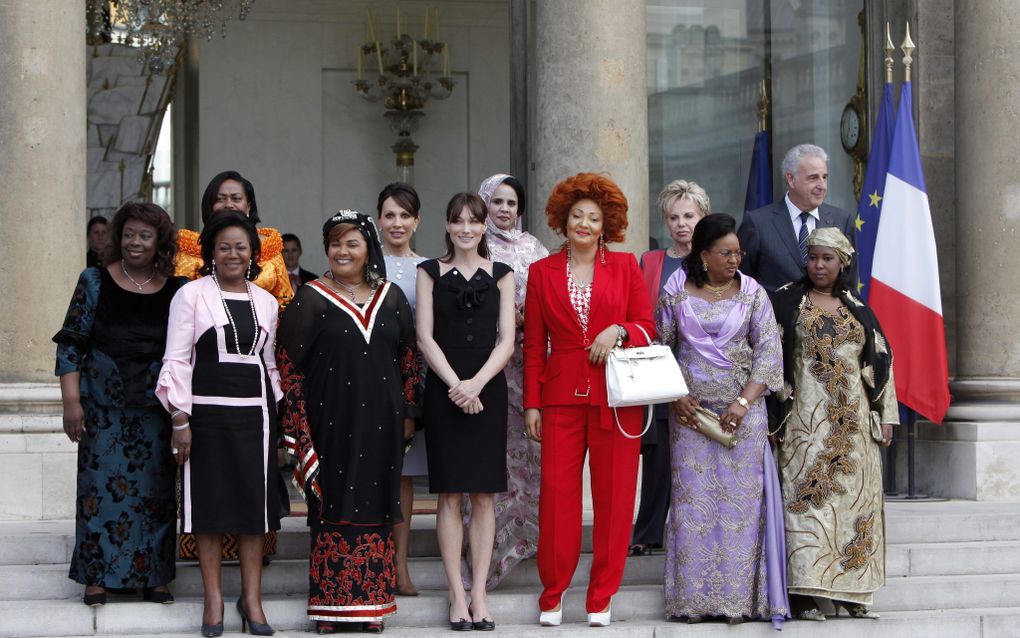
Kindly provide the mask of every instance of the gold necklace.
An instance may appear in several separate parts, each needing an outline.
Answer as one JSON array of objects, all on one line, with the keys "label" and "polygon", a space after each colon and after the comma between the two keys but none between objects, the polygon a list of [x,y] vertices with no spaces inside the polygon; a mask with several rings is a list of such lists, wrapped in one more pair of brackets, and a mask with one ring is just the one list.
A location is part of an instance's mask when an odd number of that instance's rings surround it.
[{"label": "gold necklace", "polygon": [[723,295],[733,284],[734,280],[730,279],[727,283],[719,286],[715,286],[711,285],[706,281],[703,287],[714,296],[716,300],[722,299]]}]

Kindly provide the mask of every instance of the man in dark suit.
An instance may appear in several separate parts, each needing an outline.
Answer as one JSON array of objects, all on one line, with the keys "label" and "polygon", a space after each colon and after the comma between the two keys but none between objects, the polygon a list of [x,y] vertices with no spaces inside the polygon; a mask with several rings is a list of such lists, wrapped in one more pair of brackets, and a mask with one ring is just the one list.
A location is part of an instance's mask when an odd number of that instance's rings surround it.
[{"label": "man in dark suit", "polygon": [[292,289],[296,292],[297,288],[301,285],[310,281],[317,279],[317,275],[300,267],[299,262],[302,252],[300,240],[296,235],[290,233],[282,234],[283,245],[282,254],[287,271],[289,276]]},{"label": "man in dark suit", "polygon": [[[788,282],[798,280],[804,276],[807,257],[806,238],[817,227],[837,227],[855,244],[855,221],[852,213],[824,203],[828,177],[828,156],[822,148],[809,144],[801,144],[791,149],[784,158],[782,168],[788,190],[783,200],[745,214],[738,231],[741,249],[747,253],[740,266],[742,272],[757,279],[771,297],[775,290]],[[855,256],[850,266],[852,281],[857,279],[857,264]]]}]

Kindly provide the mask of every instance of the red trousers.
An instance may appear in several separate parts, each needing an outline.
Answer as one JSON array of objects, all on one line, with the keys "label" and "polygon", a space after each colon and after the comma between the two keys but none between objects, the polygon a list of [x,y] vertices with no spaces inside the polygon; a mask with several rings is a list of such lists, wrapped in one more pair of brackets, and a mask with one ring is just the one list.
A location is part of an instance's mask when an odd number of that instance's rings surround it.
[{"label": "red trousers", "polygon": [[[632,527],[640,446],[640,439],[629,439],[620,434],[614,421],[611,429],[601,429],[598,406],[547,406],[542,412],[542,450],[539,516],[538,567],[544,589],[539,601],[540,610],[551,610],[556,608],[576,569],[580,553],[582,533],[582,476],[586,451],[589,458],[594,515],[593,557],[585,608],[591,613],[603,611],[619,588],[624,572]],[[621,419],[628,432],[635,434],[641,431],[637,419]]]}]

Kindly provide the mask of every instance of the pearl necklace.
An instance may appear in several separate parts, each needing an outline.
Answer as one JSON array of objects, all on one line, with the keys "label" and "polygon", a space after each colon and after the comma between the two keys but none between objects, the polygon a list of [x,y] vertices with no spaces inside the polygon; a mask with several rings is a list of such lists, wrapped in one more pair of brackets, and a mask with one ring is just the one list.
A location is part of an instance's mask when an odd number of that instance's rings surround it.
[{"label": "pearl necklace", "polygon": [[259,328],[254,301],[251,292],[251,283],[245,278],[246,289],[252,313],[253,321],[255,328],[255,334],[252,345],[247,354],[243,353],[240,348],[239,343],[238,331],[233,317],[216,276],[215,271],[213,271],[212,276],[219,292],[220,298],[232,329],[237,353],[242,358],[248,358],[254,355],[258,344]]},{"label": "pearl necklace", "polygon": [[139,283],[133,279],[126,268],[122,259],[121,264],[123,274],[127,277],[130,282],[137,288],[139,292],[143,291],[144,286],[148,284],[155,278],[156,274],[154,267],[152,269],[152,273],[148,279],[141,283]]}]

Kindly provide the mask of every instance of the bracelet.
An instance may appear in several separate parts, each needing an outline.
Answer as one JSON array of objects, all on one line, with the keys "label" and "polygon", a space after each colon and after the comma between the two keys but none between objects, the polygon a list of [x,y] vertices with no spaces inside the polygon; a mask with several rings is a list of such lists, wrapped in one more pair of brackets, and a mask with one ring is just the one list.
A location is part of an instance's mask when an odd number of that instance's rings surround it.
[{"label": "bracelet", "polygon": [[191,423],[187,422],[182,423],[184,424],[178,425],[173,425],[172,427],[174,431],[181,431],[189,428]]},{"label": "bracelet", "polygon": [[185,412],[181,409],[176,409],[170,415],[172,420],[174,418],[181,414],[185,414]]}]

